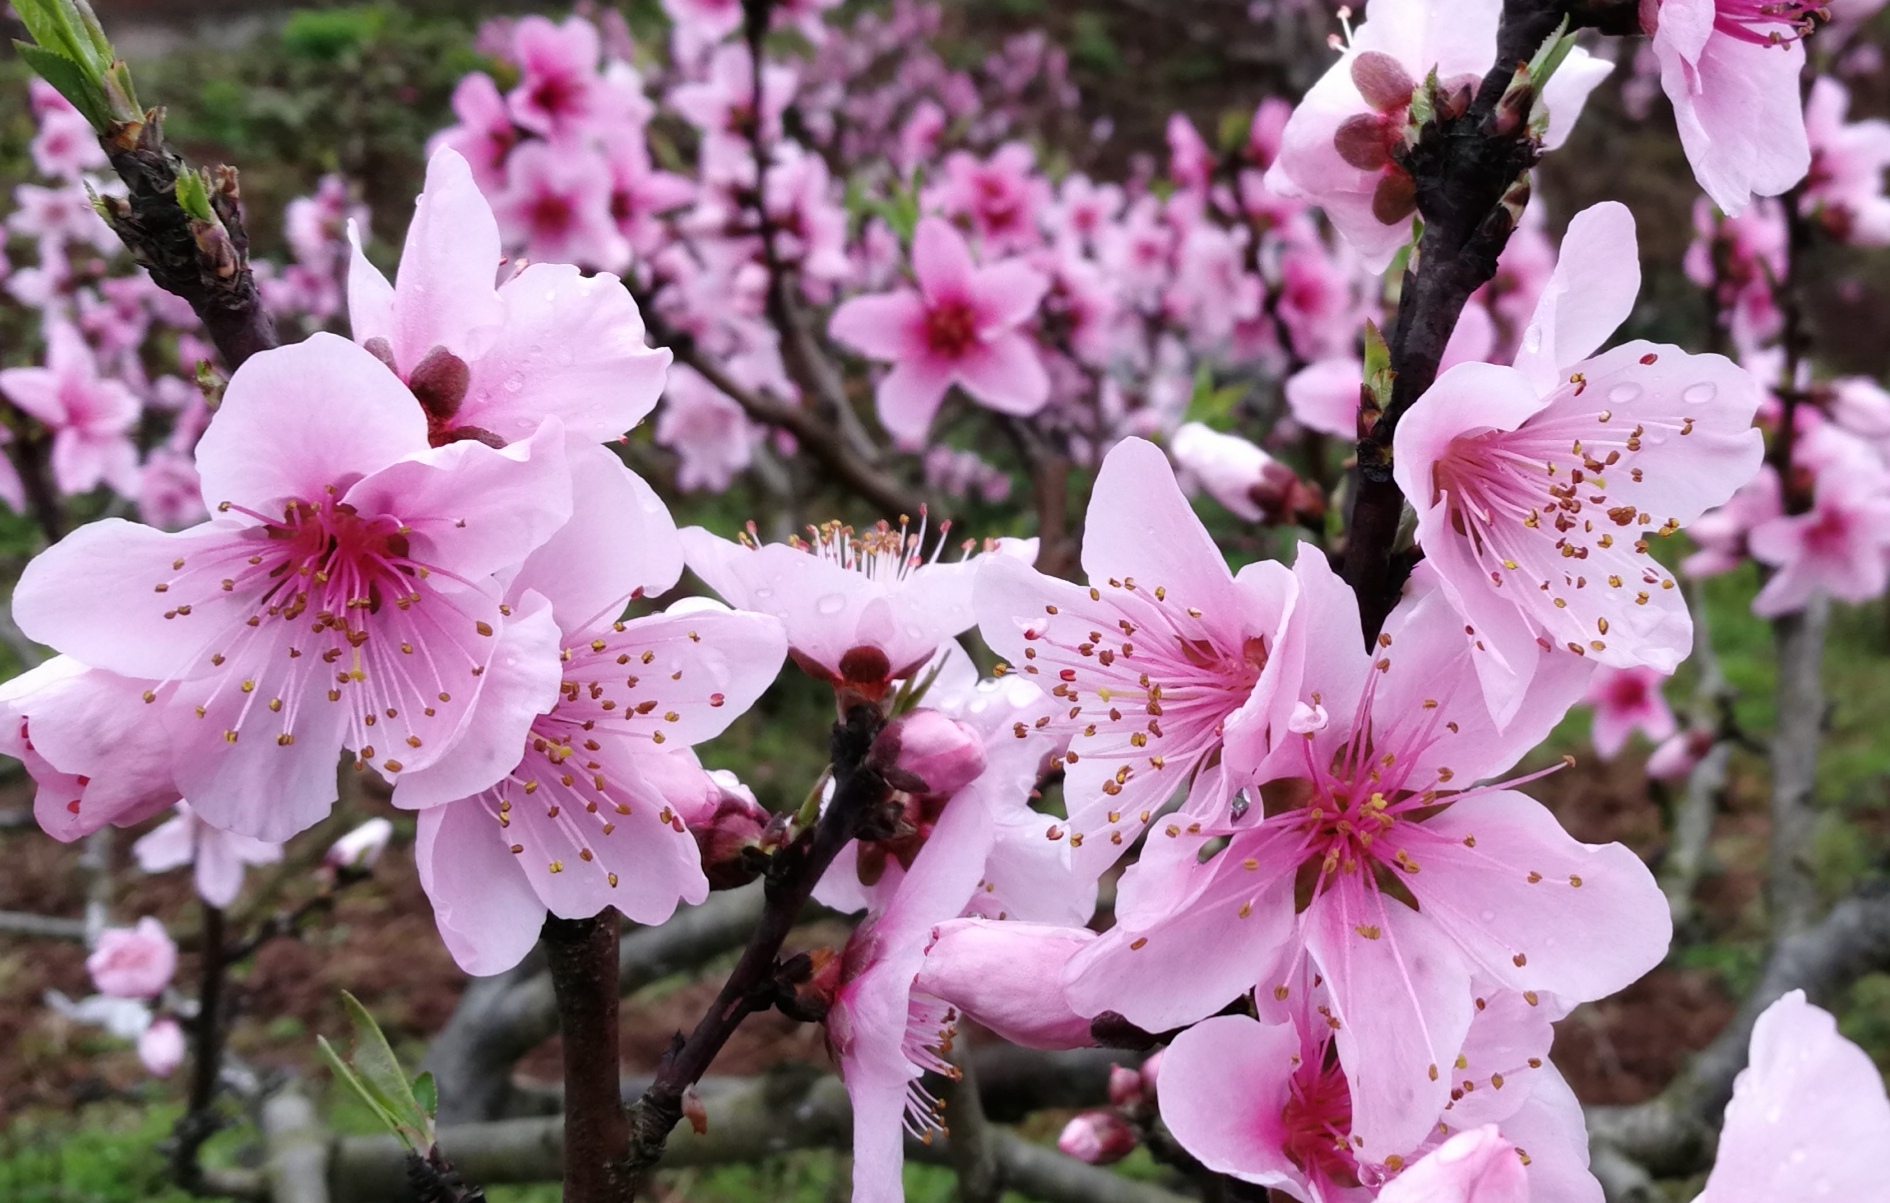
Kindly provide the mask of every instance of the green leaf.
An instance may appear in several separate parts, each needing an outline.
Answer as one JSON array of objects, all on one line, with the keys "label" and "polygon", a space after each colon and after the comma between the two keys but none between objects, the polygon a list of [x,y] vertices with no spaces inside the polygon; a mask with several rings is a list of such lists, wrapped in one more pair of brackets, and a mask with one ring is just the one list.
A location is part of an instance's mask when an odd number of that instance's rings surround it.
[{"label": "green leaf", "polygon": [[349,1085],[411,1150],[424,1151],[434,1144],[433,1112],[437,1103],[437,1090],[430,1075],[421,1075],[430,1105],[423,1107],[396,1056],[370,1013],[350,994],[344,991],[341,995],[355,1033],[348,1060],[345,1064],[324,1038],[318,1038],[318,1048],[339,1079]]},{"label": "green leaf", "polygon": [[13,7],[32,39],[32,45],[16,43],[24,60],[73,104],[100,133],[113,121],[132,121],[142,116],[132,92],[129,71],[118,59],[97,18],[85,0],[17,0]]},{"label": "green leaf", "polygon": [[420,1074],[413,1082],[413,1095],[430,1120],[437,1115],[438,1103],[438,1093],[436,1080],[429,1070]]},{"label": "green leaf", "polygon": [[68,56],[45,47],[15,40],[14,45],[22,60],[36,73],[78,109],[95,129],[102,127],[110,118],[110,106],[103,90],[82,64]]},{"label": "green leaf", "polygon": [[180,207],[190,216],[198,221],[215,224],[218,220],[210,206],[208,191],[204,177],[195,171],[179,172],[175,187],[176,197]]}]

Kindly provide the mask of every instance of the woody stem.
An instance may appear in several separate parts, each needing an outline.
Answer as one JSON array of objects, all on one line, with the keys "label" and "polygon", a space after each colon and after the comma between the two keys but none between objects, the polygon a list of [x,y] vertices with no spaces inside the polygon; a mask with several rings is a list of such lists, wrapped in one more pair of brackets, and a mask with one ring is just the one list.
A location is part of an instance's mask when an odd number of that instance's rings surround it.
[{"label": "woody stem", "polygon": [[718,995],[686,1038],[680,1035],[658,1069],[653,1083],[630,1109],[631,1141],[626,1168],[630,1196],[642,1190],[663,1154],[668,1135],[683,1116],[684,1093],[705,1074],[730,1037],[750,1014],[769,1009],[779,989],[775,981],[781,949],[818,883],[842,848],[857,834],[861,820],[886,802],[892,791],[877,771],[866,766],[866,757],[886,720],[876,704],[852,705],[832,729],[830,745],[834,792],[818,823],[772,856],[764,883],[765,909],[740,959]]}]

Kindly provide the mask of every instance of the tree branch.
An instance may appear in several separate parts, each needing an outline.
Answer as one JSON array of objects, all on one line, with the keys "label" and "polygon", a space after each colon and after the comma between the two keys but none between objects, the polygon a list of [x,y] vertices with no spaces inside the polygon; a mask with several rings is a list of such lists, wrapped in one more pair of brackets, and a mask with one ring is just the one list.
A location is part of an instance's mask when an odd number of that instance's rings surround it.
[{"label": "tree branch", "polygon": [[1767,888],[1774,933],[1786,936],[1809,927],[1818,911],[1820,898],[1811,857],[1817,819],[1813,797],[1826,708],[1822,685],[1824,642],[1830,614],[1829,598],[1816,595],[1802,611],[1780,617],[1773,623],[1778,657],[1777,723],[1772,749],[1771,840]]},{"label": "tree branch", "polygon": [[186,212],[178,197],[179,179],[195,172],[165,139],[162,128],[163,109],[151,109],[142,122],[117,123],[101,133],[100,144],[114,170],[129,189],[127,198],[103,197],[100,202],[107,221],[136,260],[159,286],[189,303],[232,373],[253,354],[279,345],[274,322],[264,305],[249,266],[247,234],[243,223],[236,168],[218,165],[209,172],[207,188],[210,222]]},{"label": "tree branch", "polygon": [[184,1190],[199,1194],[206,1184],[200,1158],[201,1149],[223,1124],[214,1110],[221,1077],[222,1047],[223,991],[228,963],[224,945],[225,914],[222,909],[202,902],[203,925],[199,949],[198,1011],[190,1025],[193,1048],[192,1069],[186,1109],[174,1127],[169,1143],[170,1175]]},{"label": "tree branch", "polygon": [[878,706],[863,703],[851,706],[833,728],[830,745],[834,792],[823,814],[811,829],[772,856],[764,883],[765,910],[743,954],[723,988],[689,1036],[671,1047],[650,1087],[631,1109],[633,1141],[628,1162],[630,1192],[639,1191],[663,1156],[668,1136],[682,1117],[683,1093],[703,1076],[723,1046],[749,1014],[772,1007],[779,987],[775,979],[780,950],[820,879],[842,848],[856,835],[862,820],[885,804],[891,790],[879,773],[866,765],[868,753],[886,721]]},{"label": "tree branch", "polygon": [[1587,1115],[1592,1145],[1626,1157],[1662,1178],[1698,1173],[1709,1165],[1714,1135],[1739,1071],[1745,1066],[1752,1029],[1760,1013],[1789,990],[1802,988],[1813,1001],[1829,1004],[1840,991],[1867,974],[1890,970],[1890,891],[1880,887],[1842,902],[1815,927],[1782,937],[1774,946],[1758,986],[1743,1002],[1735,1018],[1659,1097],[1634,1106],[1589,1108]]},{"label": "tree branch", "polygon": [[951,1059],[960,1076],[946,1088],[944,1101],[947,1107],[950,1163],[957,1177],[957,1203],[998,1203],[1004,1186],[996,1150],[996,1136],[984,1112],[976,1068],[967,1036],[961,1030]]},{"label": "tree branch", "polygon": [[[801,1067],[784,1066],[759,1078],[736,1081],[704,1080],[702,1094],[708,1117],[707,1131],[699,1135],[685,1125],[670,1143],[664,1164],[674,1168],[755,1162],[806,1148],[845,1148],[851,1139],[851,1111],[846,1091],[837,1078]],[[1000,1128],[991,1130],[993,1157],[1009,1189],[1047,1203],[1182,1203],[1183,1197],[1159,1186],[1137,1182],[1030,1143]],[[556,1176],[560,1162],[561,1125],[554,1119],[520,1119],[443,1128],[438,1141],[466,1176],[491,1185],[547,1181]],[[403,1149],[392,1136],[347,1137],[336,1143],[331,1165],[330,1189],[335,1198],[374,1200],[410,1199],[402,1168]],[[907,1155],[917,1161],[948,1164],[951,1142],[937,1139],[929,1146],[908,1140]]]},{"label": "tree branch", "polygon": [[[519,1059],[556,1033],[559,1020],[550,976],[537,961],[528,961],[509,974],[472,980],[450,1020],[429,1048],[423,1067],[434,1073],[439,1089],[441,1123],[451,1124],[499,1117],[511,1092],[510,1071]],[[618,942],[618,995],[629,995],[663,977],[696,967],[744,944],[763,913],[763,888],[757,884],[736,890],[714,893],[700,906],[683,909],[661,926],[633,929]]]},{"label": "tree branch", "polygon": [[616,981],[618,912],[608,907],[600,915],[586,919],[547,917],[541,938],[555,991],[560,1022],[565,1090],[563,1185],[566,1203],[627,1203],[635,1194],[622,1160],[629,1141],[629,1124],[619,1095],[620,1037]]},{"label": "tree branch", "polygon": [[1689,608],[1695,621],[1692,660],[1699,678],[1688,718],[1688,738],[1712,738],[1712,745],[1689,773],[1679,805],[1670,818],[1669,845],[1661,862],[1658,882],[1668,902],[1676,933],[1691,927],[1695,914],[1693,895],[1707,865],[1710,840],[1726,789],[1735,730],[1731,730],[1731,694],[1713,644],[1703,589],[1696,581],[1686,585]]},{"label": "tree branch", "polygon": [[1447,343],[1472,292],[1492,279],[1527,195],[1527,173],[1540,154],[1526,121],[1498,109],[1517,72],[1564,18],[1564,5],[1550,0],[1504,0],[1495,65],[1483,79],[1465,114],[1453,120],[1441,114],[1400,159],[1413,178],[1423,233],[1402,287],[1396,321],[1387,339],[1394,376],[1390,403],[1359,442],[1343,574],[1358,595],[1367,645],[1375,638],[1402,588],[1403,569],[1392,560],[1405,499],[1392,476],[1392,447],[1398,418],[1434,383]]}]

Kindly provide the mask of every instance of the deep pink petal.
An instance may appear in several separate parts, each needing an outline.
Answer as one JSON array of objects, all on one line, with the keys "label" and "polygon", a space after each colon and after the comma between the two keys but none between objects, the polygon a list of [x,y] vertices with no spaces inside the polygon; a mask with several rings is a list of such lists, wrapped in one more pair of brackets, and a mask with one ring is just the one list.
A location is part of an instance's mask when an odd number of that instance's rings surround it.
[{"label": "deep pink petal", "polygon": [[969,298],[980,317],[980,330],[986,333],[1013,328],[1024,323],[1035,315],[1050,284],[1048,277],[1021,259],[1008,259],[979,269],[973,274],[969,288]]},{"label": "deep pink petal", "polygon": [[877,411],[881,422],[899,445],[908,448],[920,447],[953,380],[954,363],[929,356],[901,361],[881,381],[876,392]]},{"label": "deep pink petal", "polygon": [[966,241],[949,222],[936,216],[920,219],[915,232],[912,247],[912,265],[921,291],[929,302],[935,303],[943,298],[964,296],[970,288],[975,269]]},{"label": "deep pink petal", "polygon": [[1025,416],[1038,412],[1049,401],[1050,381],[1032,340],[1022,334],[1003,334],[968,353],[955,364],[955,377],[968,393],[987,407],[1002,413]]},{"label": "deep pink petal", "polygon": [[902,360],[923,347],[926,309],[917,292],[903,289],[889,293],[854,297],[845,302],[835,311],[828,331],[833,338],[869,358],[885,361]]}]

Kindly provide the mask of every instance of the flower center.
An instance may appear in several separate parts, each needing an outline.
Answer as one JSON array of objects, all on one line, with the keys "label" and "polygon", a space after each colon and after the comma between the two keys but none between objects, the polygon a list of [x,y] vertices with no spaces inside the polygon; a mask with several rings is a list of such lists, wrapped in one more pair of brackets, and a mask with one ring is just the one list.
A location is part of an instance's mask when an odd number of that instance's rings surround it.
[{"label": "flower center", "polygon": [[1311,1180],[1345,1186],[1358,1186],[1357,1164],[1350,1150],[1349,1136],[1352,1113],[1348,1084],[1335,1057],[1321,1058],[1331,1064],[1303,1065],[1293,1074],[1290,1098],[1283,1108],[1282,1121],[1287,1131],[1284,1151],[1289,1159]]},{"label": "flower center", "polygon": [[971,307],[962,300],[953,299],[941,302],[928,310],[925,321],[925,331],[928,347],[935,354],[948,359],[962,358],[980,341],[977,316]]},{"label": "flower center", "polygon": [[1740,40],[1761,45],[1784,45],[1811,35],[1820,21],[1830,21],[1831,15],[1825,0],[1717,0],[1715,27],[1720,32]]},{"label": "flower center", "polygon": [[541,193],[532,200],[529,208],[528,221],[534,231],[542,235],[558,235],[569,229],[573,223],[575,214],[570,198],[562,194],[550,193]]}]

